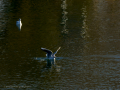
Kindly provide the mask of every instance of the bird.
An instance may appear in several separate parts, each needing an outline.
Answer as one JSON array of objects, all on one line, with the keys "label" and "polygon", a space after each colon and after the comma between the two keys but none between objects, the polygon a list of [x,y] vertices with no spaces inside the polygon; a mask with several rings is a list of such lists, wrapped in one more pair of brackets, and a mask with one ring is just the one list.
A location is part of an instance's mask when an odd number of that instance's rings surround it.
[{"label": "bird", "polygon": [[40,49],[47,53],[46,55],[47,59],[47,66],[50,66],[55,65],[55,58],[56,56],[55,55],[61,47],[59,47],[56,52],[53,53],[51,50],[44,48],[42,48]]},{"label": "bird", "polygon": [[16,25],[20,31],[22,26],[21,18],[20,17],[18,21],[16,21]]},{"label": "bird", "polygon": [[47,53],[46,55],[48,59],[52,59],[56,57],[55,55],[61,47],[59,47],[56,52],[53,53],[51,50],[44,48],[42,48],[40,49]]}]

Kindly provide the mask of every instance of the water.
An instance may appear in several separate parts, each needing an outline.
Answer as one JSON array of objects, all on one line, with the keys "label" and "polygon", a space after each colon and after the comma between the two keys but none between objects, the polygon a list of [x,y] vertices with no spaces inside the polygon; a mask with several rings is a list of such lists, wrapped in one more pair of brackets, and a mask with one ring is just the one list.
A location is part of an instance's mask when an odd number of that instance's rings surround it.
[{"label": "water", "polygon": [[[0,3],[0,89],[3,90],[10,89],[14,90],[19,89],[31,90],[50,89],[60,89],[64,90],[75,89],[85,90],[90,89],[92,90],[97,89],[107,89],[111,90],[120,88],[120,45],[119,47],[120,41],[119,31],[120,21],[119,16],[120,12],[119,7],[119,1],[111,0],[91,0],[93,1],[86,0],[82,1],[78,0],[54,0],[52,1],[48,0],[40,1],[33,0],[35,1],[27,0],[16,1],[10,0],[1,0]],[[47,63],[45,59],[45,52],[41,51],[41,47],[49,49],[55,52],[60,46],[61,48],[56,55],[57,57],[54,65],[47,67]],[[21,31],[16,27],[16,21],[21,17],[22,25]]]}]

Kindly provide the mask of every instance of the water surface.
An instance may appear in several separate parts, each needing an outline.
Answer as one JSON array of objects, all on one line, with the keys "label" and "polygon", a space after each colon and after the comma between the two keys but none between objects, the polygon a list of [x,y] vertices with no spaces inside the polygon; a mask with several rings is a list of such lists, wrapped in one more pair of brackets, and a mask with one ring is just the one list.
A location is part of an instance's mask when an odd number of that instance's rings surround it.
[{"label": "water surface", "polygon": [[[49,0],[39,1],[23,0],[19,1],[11,0],[0,1],[0,88],[4,90],[7,89],[12,89],[14,90],[19,88],[24,89],[33,90],[33,89],[37,90],[44,89],[69,89],[78,89],[82,90],[93,89],[107,89],[111,90],[120,88],[120,69],[119,71],[120,65],[120,45],[119,47],[120,41],[120,31],[119,33],[120,25],[120,21],[119,17],[120,12],[119,7],[120,2],[113,0],[86,0],[82,1],[78,0]],[[61,48],[56,55],[57,56],[56,60],[56,64],[51,66],[52,67],[47,67],[47,62],[43,59],[45,59],[45,52],[41,51],[41,47],[51,49],[54,53],[60,46]],[[22,24],[21,32],[16,25],[16,21],[21,17]]]}]

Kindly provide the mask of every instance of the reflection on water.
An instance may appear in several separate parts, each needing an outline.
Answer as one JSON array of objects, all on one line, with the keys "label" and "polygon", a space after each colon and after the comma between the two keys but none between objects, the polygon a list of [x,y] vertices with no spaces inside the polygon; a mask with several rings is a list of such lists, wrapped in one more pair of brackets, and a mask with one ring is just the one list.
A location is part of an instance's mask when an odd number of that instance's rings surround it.
[{"label": "reflection on water", "polygon": [[42,57],[36,57],[32,59],[39,61],[37,62],[43,65],[40,66],[44,65],[43,66],[42,69],[44,70],[49,69],[53,70],[54,67],[55,71],[60,72],[60,70],[61,66],[57,65],[56,60],[61,60],[62,58],[63,57],[59,57],[52,59],[50,59]]},{"label": "reflection on water", "polygon": [[[53,59],[49,59],[45,57],[35,57],[31,59],[37,60],[39,63],[43,64],[44,62],[44,67],[43,65],[42,69],[51,69],[52,71],[53,67],[57,72],[61,72],[60,71],[61,66],[57,65],[56,60],[59,61],[57,60],[62,60],[63,58],[64,57],[57,57]],[[66,58],[64,58],[64,59],[65,59]],[[46,64],[45,65],[45,63],[46,63]]]},{"label": "reflection on water", "polygon": [[67,7],[66,1],[68,0],[62,0],[61,9],[62,7],[62,16],[63,14],[62,19],[61,25],[62,23],[63,27],[62,33],[68,34],[66,33],[68,33],[68,29],[66,29],[67,23],[66,22],[68,19],[67,14],[69,13],[66,11]]},{"label": "reflection on water", "polygon": [[88,29],[87,22],[87,15],[86,6],[85,6],[81,9],[83,10],[82,15],[83,19],[84,17],[83,23],[81,36],[85,39],[87,37],[88,38],[89,37],[87,33]]},{"label": "reflection on water", "polygon": [[[42,1],[38,0],[39,1],[27,0],[17,1],[9,0],[11,1],[5,0],[0,1],[1,8],[0,6],[0,89],[3,90],[10,89],[14,90],[19,89],[28,89],[32,90],[51,89],[57,90],[55,89],[72,89],[72,90],[76,89],[80,90],[89,89],[106,89],[115,90],[120,88],[119,82],[120,74],[120,39],[119,34],[120,36],[119,27],[120,22],[119,16],[120,10],[119,11],[120,0],[92,0],[92,2],[88,0],[83,1],[79,0],[68,0],[70,1],[65,0],[59,1],[61,0],[46,0]],[[53,61],[53,65],[51,62],[47,61],[44,55],[43,51],[41,51],[41,47],[49,48],[54,51],[60,46],[62,47],[59,53],[57,53],[57,57]],[[21,32],[18,31],[18,28],[16,28],[16,20],[21,16],[23,25]],[[46,63],[50,63],[50,67],[46,67],[49,65]]]},{"label": "reflection on water", "polygon": [[[7,3],[5,3],[2,1],[0,1],[0,41],[2,38],[3,40],[6,32],[6,25],[8,20],[7,19],[6,10],[7,12],[7,7],[5,7]],[[8,6],[9,6],[9,5],[8,4]]]},{"label": "reflection on water", "polygon": [[36,57],[33,59],[37,60],[41,61],[39,62],[46,61],[47,64],[46,65],[47,67],[51,67],[51,66],[56,64],[55,61],[57,59],[53,58],[55,59],[42,58],[40,57]]}]

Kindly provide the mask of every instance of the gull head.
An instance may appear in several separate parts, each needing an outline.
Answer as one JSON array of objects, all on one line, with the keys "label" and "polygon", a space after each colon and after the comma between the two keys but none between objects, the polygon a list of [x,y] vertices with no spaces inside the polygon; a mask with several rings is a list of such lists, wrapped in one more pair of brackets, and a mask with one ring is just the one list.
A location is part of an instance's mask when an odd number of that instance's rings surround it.
[{"label": "gull head", "polygon": [[21,18],[19,18],[19,21],[21,21]]}]

